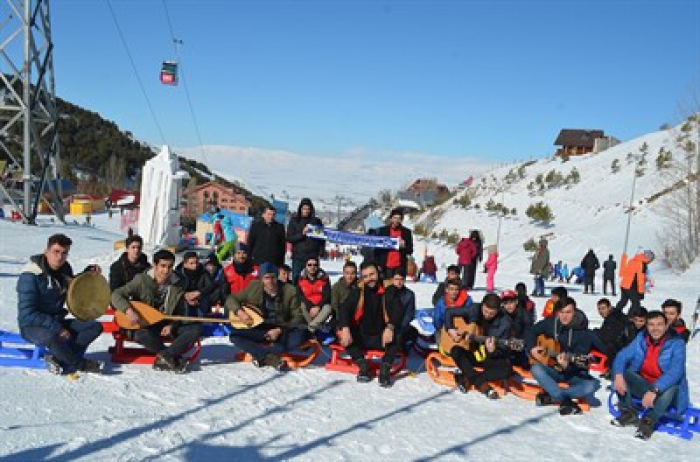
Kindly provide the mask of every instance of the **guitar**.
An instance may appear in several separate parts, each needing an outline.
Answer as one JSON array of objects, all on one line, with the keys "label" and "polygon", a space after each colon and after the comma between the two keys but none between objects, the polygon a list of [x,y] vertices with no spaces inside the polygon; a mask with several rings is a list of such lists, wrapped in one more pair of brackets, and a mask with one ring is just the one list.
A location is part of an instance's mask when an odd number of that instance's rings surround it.
[{"label": "guitar", "polygon": [[544,349],[544,353],[541,357],[530,356],[530,363],[535,364],[540,363],[551,367],[558,371],[562,370],[561,365],[558,363],[557,358],[559,354],[563,353],[569,362],[580,368],[588,368],[592,360],[592,356],[588,354],[576,354],[562,351],[559,342],[552,338],[541,334],[537,339],[537,346]]},{"label": "guitar", "polygon": [[[463,318],[455,317],[454,322],[455,329],[459,331],[461,338],[459,342],[454,342],[444,326],[440,336],[439,349],[444,354],[448,354],[454,346],[458,345],[468,350],[472,349],[471,343],[484,344],[490,336],[484,336],[481,327],[474,323],[467,323]],[[521,339],[509,338],[511,339],[494,338],[496,345],[507,348],[514,351],[522,351],[524,347],[524,341]]]},{"label": "guitar", "polygon": [[140,319],[138,324],[132,324],[128,316],[124,313],[120,311],[115,311],[114,318],[119,327],[128,330],[138,330],[156,324],[165,320],[199,322],[220,323],[222,322],[229,323],[236,329],[247,329],[260,325],[264,320],[257,310],[246,305],[242,308],[253,320],[249,323],[245,323],[232,313],[229,313],[229,319],[167,315],[161,312],[145,303],[136,301],[130,301],[131,306],[138,314]]}]

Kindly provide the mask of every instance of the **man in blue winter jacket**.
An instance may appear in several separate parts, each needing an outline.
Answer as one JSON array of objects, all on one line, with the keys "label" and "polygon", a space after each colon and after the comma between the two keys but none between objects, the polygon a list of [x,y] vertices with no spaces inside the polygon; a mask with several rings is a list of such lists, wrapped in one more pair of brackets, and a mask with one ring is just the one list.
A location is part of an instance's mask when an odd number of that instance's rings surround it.
[{"label": "man in blue winter jacket", "polygon": [[[45,356],[47,367],[52,373],[70,375],[79,371],[97,373],[101,372],[101,362],[84,358],[85,350],[102,332],[101,323],[94,321],[82,321],[75,319],[66,319],[68,312],[64,307],[68,286],[74,276],[72,268],[67,260],[72,240],[63,234],[56,234],[49,237],[46,249],[43,254],[32,256],[29,263],[23,268],[17,283],[18,301],[18,323],[22,337],[35,344],[48,347],[50,353]],[[99,271],[98,267],[92,266],[87,269]]]},{"label": "man in blue winter jacket", "polygon": [[[665,315],[660,311],[652,311],[647,314],[646,330],[639,333],[631,343],[617,354],[613,366],[614,388],[619,397],[621,415],[610,423],[617,426],[638,426],[636,437],[645,440],[650,438],[659,420],[672,405],[677,414],[682,416],[689,404],[689,393],[686,375],[686,346],[682,338],[674,329],[670,328]],[[649,410],[640,421],[633,399],[640,398],[642,407]]]}]

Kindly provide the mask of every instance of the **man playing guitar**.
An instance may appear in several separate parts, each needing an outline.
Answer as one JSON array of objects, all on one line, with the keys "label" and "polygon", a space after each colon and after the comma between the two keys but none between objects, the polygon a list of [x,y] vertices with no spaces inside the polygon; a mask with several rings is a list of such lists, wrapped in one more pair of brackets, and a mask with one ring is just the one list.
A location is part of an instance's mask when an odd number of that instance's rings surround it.
[{"label": "man playing guitar", "polygon": [[[559,411],[561,415],[578,414],[582,412],[580,407],[573,400],[591,395],[600,387],[600,383],[588,373],[587,357],[592,347],[604,352],[605,347],[593,332],[587,329],[584,315],[576,309],[576,302],[572,297],[565,297],[557,308],[553,317],[547,318],[537,323],[526,337],[526,349],[535,361],[531,370],[533,377],[545,391],[537,395],[536,404],[540,406],[560,403]],[[562,388],[559,383],[567,383],[568,388]]]}]

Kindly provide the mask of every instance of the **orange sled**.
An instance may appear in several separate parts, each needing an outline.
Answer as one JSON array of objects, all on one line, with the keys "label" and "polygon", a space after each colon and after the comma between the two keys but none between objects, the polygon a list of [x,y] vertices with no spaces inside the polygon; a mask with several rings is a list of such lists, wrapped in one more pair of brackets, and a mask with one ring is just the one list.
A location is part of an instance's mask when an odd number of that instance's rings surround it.
[{"label": "orange sled", "polygon": [[[288,352],[280,355],[281,359],[285,362],[290,369],[295,369],[302,368],[310,364],[318,357],[321,352],[321,345],[315,340],[310,340],[305,343],[295,348],[294,347],[294,352]],[[243,352],[238,352],[235,356],[236,361],[252,362],[252,357],[249,353]]]},{"label": "orange sled", "polygon": [[[517,366],[513,366],[513,370],[519,377],[515,376],[511,376],[508,382],[508,388],[510,392],[519,398],[534,402],[538,393],[544,392],[543,388],[537,385],[530,371],[521,368]],[[580,408],[585,412],[590,411],[590,405],[585,399],[581,398],[576,400]],[[567,387],[566,383],[560,383],[560,386]]]},{"label": "orange sled", "polygon": [[[454,371],[457,367],[452,358],[445,356],[438,352],[433,352],[426,357],[425,364],[426,370],[430,378],[437,383],[443,385],[453,388],[455,388],[456,384],[454,378]],[[502,381],[488,383],[497,391],[497,393],[502,397],[508,392]]]},{"label": "orange sled", "polygon": [[[331,344],[330,347],[332,353],[329,362],[325,365],[325,369],[331,371],[355,374],[359,371],[358,367],[347,354],[342,346],[338,344]],[[380,364],[376,361],[382,359],[384,355],[384,351],[374,350],[367,350],[364,355],[370,366],[372,373],[376,375]],[[394,363],[392,366],[390,373],[393,376],[402,371],[406,365],[407,359],[403,352],[398,352]]]}]

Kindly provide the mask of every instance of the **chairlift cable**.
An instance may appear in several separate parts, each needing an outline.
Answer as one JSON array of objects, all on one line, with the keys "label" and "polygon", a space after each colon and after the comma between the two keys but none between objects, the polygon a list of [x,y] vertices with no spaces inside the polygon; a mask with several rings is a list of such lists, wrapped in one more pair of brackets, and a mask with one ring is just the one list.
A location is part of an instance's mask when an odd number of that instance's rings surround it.
[{"label": "chairlift cable", "polygon": [[186,78],[179,51],[179,47],[183,45],[183,41],[176,38],[166,0],[162,0],[163,5],[172,41],[174,46],[180,74],[193,123],[200,148],[203,163],[208,166],[208,160],[201,135],[198,122],[189,91]]},{"label": "chairlift cable", "polygon": [[121,40],[130,62],[133,71],[148,107],[155,124],[161,137],[163,144],[168,144],[161,126],[156,115],[151,102],[146,91],[135,64],[133,57],[126,41],[118,20],[112,7],[111,0],[106,0],[106,2]]}]

